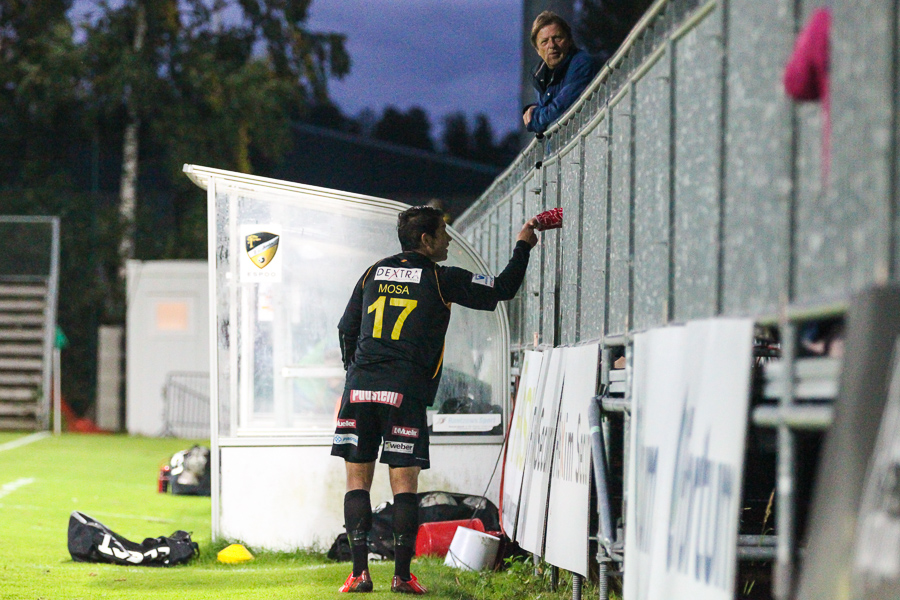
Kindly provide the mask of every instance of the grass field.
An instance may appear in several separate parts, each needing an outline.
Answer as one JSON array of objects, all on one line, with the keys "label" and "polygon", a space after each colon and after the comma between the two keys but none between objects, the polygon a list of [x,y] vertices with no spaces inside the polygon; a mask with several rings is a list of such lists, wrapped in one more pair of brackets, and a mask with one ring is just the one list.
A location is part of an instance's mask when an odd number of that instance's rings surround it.
[{"label": "grass field", "polygon": [[[193,444],[186,440],[137,438],[125,436],[65,434],[59,437],[47,437],[19,447],[3,448],[26,434],[0,433],[0,599],[50,600],[107,598],[114,599],[291,599],[298,600],[345,597],[336,591],[349,571],[349,563],[335,563],[320,554],[307,552],[287,553],[255,552],[256,560],[238,565],[218,564],[214,555],[227,543],[210,543],[210,498],[177,496],[157,493],[156,477],[160,466],[175,452]],[[67,551],[67,523],[73,509],[88,514],[129,539],[137,542],[181,529],[190,531],[202,550],[200,556],[187,565],[170,568],[127,567],[73,562]],[[520,563],[505,572],[484,574],[466,573],[445,567],[439,559],[416,559],[412,570],[430,588],[429,598],[482,600],[564,598],[572,597],[566,577],[558,591],[550,593],[547,574],[535,575],[530,564]],[[377,591],[370,598],[397,597],[388,591],[393,564],[373,563],[371,568]],[[595,589],[585,588],[584,598],[596,597]]]}]

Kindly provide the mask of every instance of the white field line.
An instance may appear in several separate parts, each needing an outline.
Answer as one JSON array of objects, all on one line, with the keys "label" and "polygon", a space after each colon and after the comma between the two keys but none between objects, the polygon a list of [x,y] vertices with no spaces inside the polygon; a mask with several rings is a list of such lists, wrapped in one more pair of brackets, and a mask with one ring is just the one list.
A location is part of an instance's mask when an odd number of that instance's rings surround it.
[{"label": "white field line", "polygon": [[96,516],[105,517],[127,519],[162,523],[167,524],[175,523],[174,520],[156,517],[131,514],[101,512],[91,511],[91,516],[98,515]]},{"label": "white field line", "polygon": [[[95,516],[154,522],[166,524],[172,524],[176,522],[175,520],[156,517],[130,514],[102,512],[91,511],[90,516]],[[4,508],[16,510],[41,511],[46,510],[45,507],[31,505],[9,504],[0,503],[0,508]]]},{"label": "white field line", "polygon": [[319,564],[315,565],[274,567],[267,567],[258,569],[249,567],[229,568],[225,565],[220,568],[202,568],[192,569],[196,572],[225,573],[238,573],[266,571],[307,570],[315,570],[338,566],[340,564]]},{"label": "white field line", "polygon": [[49,432],[37,432],[11,441],[0,445],[0,451],[10,450],[45,438],[50,436]]},{"label": "white field line", "polygon": [[36,480],[33,478],[21,478],[10,482],[9,482],[0,486],[0,498],[1,498],[26,485],[33,483]]}]

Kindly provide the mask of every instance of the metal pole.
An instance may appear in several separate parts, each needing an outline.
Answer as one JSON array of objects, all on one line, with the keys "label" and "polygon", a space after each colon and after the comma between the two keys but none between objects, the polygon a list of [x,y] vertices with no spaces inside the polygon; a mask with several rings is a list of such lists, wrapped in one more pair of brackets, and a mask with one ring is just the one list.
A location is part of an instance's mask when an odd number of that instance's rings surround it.
[{"label": "metal pole", "polygon": [[582,577],[578,574],[572,573],[572,600],[581,600],[582,596],[582,591],[583,581]]},{"label": "metal pole", "polygon": [[599,580],[598,584],[599,590],[599,600],[608,600],[608,592],[607,561],[602,561],[599,566]]},{"label": "metal pole", "polygon": [[[623,473],[627,474],[629,471],[631,458],[630,453],[631,421],[630,408],[627,408],[623,413]],[[633,357],[633,347],[631,343],[627,343],[625,347],[626,364],[625,369],[626,384],[625,393],[625,402],[627,407],[631,407],[632,397],[632,379]],[[627,515],[627,501],[629,493],[626,476],[623,484],[622,503],[621,516]],[[626,521],[625,526],[630,526]]]},{"label": "metal pole", "polygon": [[[793,431],[783,420],[778,427],[777,488],[776,518],[777,525],[776,560],[774,578],[774,595],[777,600],[789,600],[793,583],[795,534],[794,503],[795,441]],[[784,366],[783,373],[783,394],[779,400],[780,409],[788,409],[793,405],[794,387],[794,364],[796,333],[796,327],[791,323],[784,321],[781,330]]]},{"label": "metal pole", "polygon": [[[601,548],[609,555],[609,550],[615,536],[613,531],[607,479],[608,468],[606,458],[601,418],[601,410],[599,404],[599,396],[591,400],[588,413],[594,475],[597,492],[597,506],[599,518],[599,533],[598,537]],[[597,555],[600,556],[600,548]]]},{"label": "metal pole", "polygon": [[62,431],[61,424],[61,349],[56,345],[53,350],[53,427],[54,435],[60,435]]},{"label": "metal pole", "polygon": [[[217,302],[219,290],[217,257],[217,197],[215,177],[210,177],[207,190],[207,214],[208,224],[207,257],[209,273],[208,293],[209,311],[208,317],[210,358],[210,449],[211,471],[211,542],[217,542],[220,531],[221,480],[220,482],[221,460],[219,441],[220,432],[219,425],[219,359]],[[232,419],[238,405],[234,400],[234,394],[237,394],[235,347],[228,352],[231,370],[230,376],[231,388],[223,391],[230,403]],[[237,279],[233,279],[229,292],[229,335],[233,334],[236,323],[235,309],[236,305],[235,291]],[[229,205],[229,217],[231,221],[228,233],[229,237],[234,235],[235,225],[234,205]],[[229,339],[237,340],[237,336],[233,336]],[[231,265],[233,276],[235,268]],[[228,433],[234,432],[230,428]]]}]

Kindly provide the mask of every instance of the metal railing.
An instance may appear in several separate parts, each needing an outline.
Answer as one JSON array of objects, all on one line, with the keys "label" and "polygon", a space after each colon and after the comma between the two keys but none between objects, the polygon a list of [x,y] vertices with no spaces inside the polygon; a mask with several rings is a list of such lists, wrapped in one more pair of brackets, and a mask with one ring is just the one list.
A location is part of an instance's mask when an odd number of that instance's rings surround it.
[{"label": "metal railing", "polygon": [[18,216],[0,215],[0,238],[4,243],[4,250],[0,255],[0,335],[0,414],[0,428],[26,428],[49,429],[51,413],[50,400],[53,389],[53,350],[56,337],[60,245],[60,218],[52,216]]},{"label": "metal railing", "polygon": [[[210,436],[211,413],[210,408],[210,378],[208,373],[190,372],[172,372],[167,375],[163,390],[164,402],[164,428],[161,435],[189,439],[204,439]],[[220,407],[220,421],[227,423],[228,407]]]}]

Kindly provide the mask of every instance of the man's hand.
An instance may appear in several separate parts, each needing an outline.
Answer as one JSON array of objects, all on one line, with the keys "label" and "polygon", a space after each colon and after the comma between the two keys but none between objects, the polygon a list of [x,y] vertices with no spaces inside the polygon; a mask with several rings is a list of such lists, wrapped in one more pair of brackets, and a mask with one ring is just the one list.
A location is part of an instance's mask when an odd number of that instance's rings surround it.
[{"label": "man's hand", "polygon": [[537,106],[533,105],[527,108],[523,114],[523,120],[526,127],[530,124],[534,110]]},{"label": "man's hand", "polygon": [[524,241],[530,245],[533,248],[536,244],[538,240],[534,230],[537,223],[536,219],[532,218],[524,224],[517,236],[516,241]]}]

